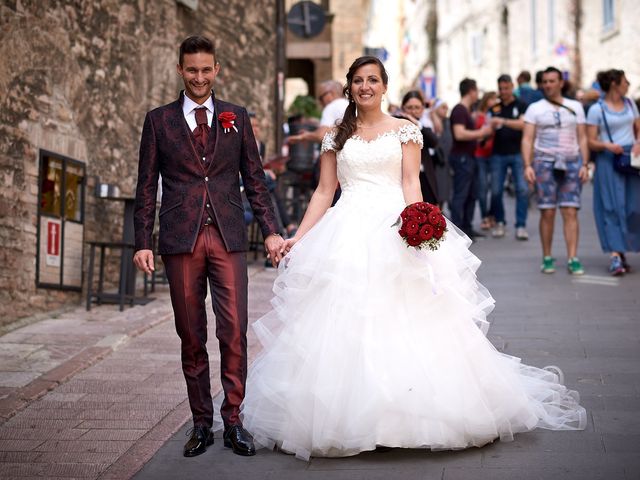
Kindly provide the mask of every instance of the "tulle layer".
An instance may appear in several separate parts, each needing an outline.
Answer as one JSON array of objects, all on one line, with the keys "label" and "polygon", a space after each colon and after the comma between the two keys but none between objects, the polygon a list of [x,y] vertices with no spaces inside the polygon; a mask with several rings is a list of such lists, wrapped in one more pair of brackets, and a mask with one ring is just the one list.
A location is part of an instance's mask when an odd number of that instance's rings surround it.
[{"label": "tulle layer", "polygon": [[446,239],[436,252],[407,249],[393,225],[404,205],[403,197],[393,190],[373,189],[370,194],[343,192],[343,197],[293,249],[280,266],[274,286],[273,310],[253,325],[264,349],[250,368],[243,408],[243,424],[254,436],[258,444],[269,448],[275,445],[306,460],[311,456],[348,456],[380,446],[420,448],[457,449],[483,445],[496,439],[511,440],[514,434],[539,427],[559,430],[582,429],[586,424],[586,414],[576,392],[565,389],[555,372],[523,365],[518,358],[499,353],[486,338],[487,316],[495,303],[486,289],[477,281],[475,273],[481,262],[468,250],[470,240],[449,223]]}]

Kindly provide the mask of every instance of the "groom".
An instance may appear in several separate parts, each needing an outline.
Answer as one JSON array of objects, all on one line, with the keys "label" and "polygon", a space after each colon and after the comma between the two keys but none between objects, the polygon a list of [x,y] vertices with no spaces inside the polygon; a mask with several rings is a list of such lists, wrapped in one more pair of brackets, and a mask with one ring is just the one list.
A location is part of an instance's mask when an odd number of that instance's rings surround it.
[{"label": "groom", "polygon": [[216,99],[211,88],[220,69],[212,42],[203,36],[193,36],[184,40],[180,47],[177,70],[184,83],[184,90],[176,101],[147,113],[141,139],[135,213],[135,265],[147,274],[153,271],[152,235],[155,217],[158,176],[162,176],[162,201],[159,214],[160,227],[158,252],[162,257],[168,279],[177,332],[181,340],[181,358],[194,425],[183,453],[188,457],[199,455],[214,441],[212,428],[213,409],[210,384],[205,301],[209,281],[221,355],[221,374],[224,397],[220,412],[224,422],[224,445],[240,455],[255,455],[252,436],[243,428],[239,414],[244,395],[247,370],[247,266],[246,262],[247,236],[239,184],[241,174],[247,196],[265,239],[265,247],[274,263],[279,261],[283,241],[280,237],[250,121],[245,108]]}]

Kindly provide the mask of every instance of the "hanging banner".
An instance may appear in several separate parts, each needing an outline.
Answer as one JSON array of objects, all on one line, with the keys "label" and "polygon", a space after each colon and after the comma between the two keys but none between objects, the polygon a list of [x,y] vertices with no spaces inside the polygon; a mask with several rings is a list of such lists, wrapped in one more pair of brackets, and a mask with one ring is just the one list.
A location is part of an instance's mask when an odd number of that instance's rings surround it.
[{"label": "hanging banner", "polygon": [[46,219],[46,243],[47,247],[46,254],[46,264],[50,266],[60,267],[61,261],[61,224],[60,220],[50,219]]}]

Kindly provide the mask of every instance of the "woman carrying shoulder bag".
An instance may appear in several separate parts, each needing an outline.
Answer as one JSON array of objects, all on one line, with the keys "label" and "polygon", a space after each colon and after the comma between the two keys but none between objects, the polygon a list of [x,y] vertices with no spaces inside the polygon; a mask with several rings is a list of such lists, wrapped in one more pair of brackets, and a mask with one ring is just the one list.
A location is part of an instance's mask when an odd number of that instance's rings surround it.
[{"label": "woman carrying shoulder bag", "polygon": [[640,252],[640,171],[628,167],[624,169],[620,166],[622,156],[640,156],[640,117],[637,106],[625,96],[630,85],[622,70],[612,69],[598,74],[597,79],[605,94],[604,98],[590,108],[587,117],[587,130],[590,150],[597,152],[594,179],[594,215],[601,246],[604,252],[610,253],[609,271],[612,276],[619,276],[631,270],[625,256],[625,252]]}]

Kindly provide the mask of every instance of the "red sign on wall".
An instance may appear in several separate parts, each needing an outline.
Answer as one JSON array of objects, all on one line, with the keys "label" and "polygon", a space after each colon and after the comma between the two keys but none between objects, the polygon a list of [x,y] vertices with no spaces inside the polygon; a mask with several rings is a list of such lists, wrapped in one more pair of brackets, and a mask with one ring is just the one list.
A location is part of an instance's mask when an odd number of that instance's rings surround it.
[{"label": "red sign on wall", "polygon": [[47,226],[46,230],[47,234],[46,243],[47,247],[46,254],[46,264],[52,266],[60,266],[60,256],[61,234],[61,225],[60,221],[54,220],[47,220]]}]

